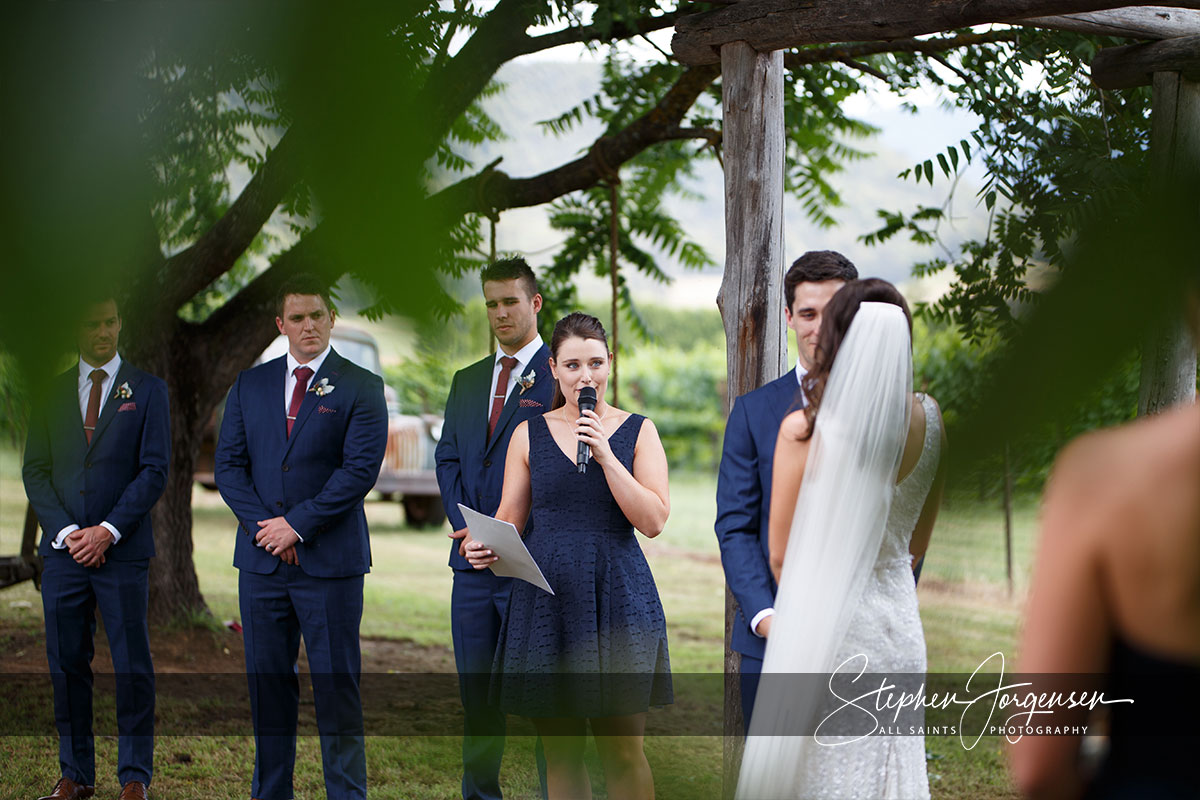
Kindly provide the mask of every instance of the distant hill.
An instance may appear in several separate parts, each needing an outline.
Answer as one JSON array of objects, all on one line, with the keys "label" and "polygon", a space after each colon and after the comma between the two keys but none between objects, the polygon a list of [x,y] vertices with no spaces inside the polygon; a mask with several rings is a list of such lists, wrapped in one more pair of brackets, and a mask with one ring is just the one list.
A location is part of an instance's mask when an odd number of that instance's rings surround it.
[{"label": "distant hill", "polygon": [[[898,239],[882,247],[866,247],[857,238],[879,227],[876,208],[911,210],[919,203],[941,205],[945,195],[944,184],[935,188],[896,178],[896,174],[966,136],[972,121],[932,108],[913,115],[887,104],[865,102],[855,105],[857,115],[882,129],[882,134],[853,144],[876,155],[851,165],[834,180],[846,204],[832,211],[838,225],[823,230],[806,220],[794,198],[785,197],[785,262],[810,249],[836,249],[851,257],[864,276],[880,276],[899,283],[909,280],[911,264],[934,256],[933,250]],[[561,138],[537,126],[536,122],[557,116],[596,91],[599,81],[599,65],[583,62],[516,61],[505,65],[497,77],[507,89],[485,103],[487,111],[512,138],[487,145],[467,154],[478,166],[502,156],[501,169],[516,177],[536,174],[578,156],[601,132],[600,126],[591,122]],[[689,232],[721,265],[724,257],[723,179],[718,164],[710,161],[702,164],[692,189],[706,198],[701,202],[673,199],[671,208]],[[563,236],[550,229],[542,209],[518,209],[504,212],[497,229],[498,248],[523,252],[535,266],[548,263]],[[720,268],[698,273],[685,269],[665,256],[660,266],[676,280],[667,290],[648,281],[634,282],[635,297],[654,295],[656,301],[679,306],[712,306],[720,283]],[[954,226],[944,224],[942,234],[949,247],[968,236],[981,237],[987,218],[975,204],[970,172],[959,192]],[[606,282],[593,278],[580,281],[582,295],[597,299],[608,291]]]}]

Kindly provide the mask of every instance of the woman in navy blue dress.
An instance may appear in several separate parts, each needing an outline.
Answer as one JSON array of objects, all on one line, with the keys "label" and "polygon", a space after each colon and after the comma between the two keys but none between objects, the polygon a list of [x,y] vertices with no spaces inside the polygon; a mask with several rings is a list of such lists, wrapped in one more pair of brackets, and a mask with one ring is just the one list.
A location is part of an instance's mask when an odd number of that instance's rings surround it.
[{"label": "woman in navy blue dress", "polygon": [[[667,458],[654,425],[646,418],[610,406],[604,399],[612,358],[602,324],[594,317],[576,312],[558,321],[551,342],[551,369],[558,386],[553,410],[516,427],[508,450],[502,502],[496,516],[522,530],[530,520],[525,542],[555,594],[515,580],[494,664],[495,690],[505,711],[532,718],[544,745],[550,798],[590,798],[592,789],[582,756],[589,722],[603,764],[609,797],[653,798],[653,779],[642,748],[646,710],[672,702],[666,629],[661,602],[634,529],[651,538],[661,533],[669,513]],[[497,556],[468,538],[467,558],[478,570],[492,565]],[[594,388],[597,398],[596,410],[580,412],[577,398],[584,387]],[[577,471],[576,456],[580,441],[591,447],[591,460],[583,474]]]}]

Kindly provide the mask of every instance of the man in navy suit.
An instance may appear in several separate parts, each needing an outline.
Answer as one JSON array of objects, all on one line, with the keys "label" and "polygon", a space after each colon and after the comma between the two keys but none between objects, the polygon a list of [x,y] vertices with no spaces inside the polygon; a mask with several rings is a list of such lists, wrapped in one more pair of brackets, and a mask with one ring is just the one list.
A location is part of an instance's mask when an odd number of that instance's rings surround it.
[{"label": "man in navy suit", "polygon": [[24,457],[23,478],[28,497],[44,530],[39,552],[44,560],[42,587],[49,669],[53,684],[56,727],[59,733],[61,778],[51,794],[40,800],[76,800],[94,795],[95,770],[92,728],[92,660],[96,607],[102,614],[115,672],[118,731],[118,777],[122,787],[120,800],[144,800],[152,775],[155,692],[147,623],[149,560],[155,552],[149,512],[164,490],[170,455],[170,429],[167,390],[163,381],[123,361],[117,350],[121,321],[115,300],[107,299],[87,307],[78,329],[79,364],[55,380],[44,403],[34,405]]},{"label": "man in navy suit", "polygon": [[233,564],[239,569],[239,593],[256,753],[251,795],[261,800],[291,800],[299,690],[296,670],[300,637],[304,638],[312,682],[328,800],[366,798],[366,772],[359,685],[361,658],[359,641],[364,577],[372,562],[363,499],[376,482],[386,447],[387,415],[381,378],[341,357],[329,344],[335,314],[326,285],[311,276],[297,275],[285,283],[278,294],[276,325],[289,342],[288,354],[241,373],[229,393],[216,453],[215,479],[222,496],[239,521]]},{"label": "man in navy suit", "polygon": [[744,724],[748,730],[772,616],[776,586],[769,566],[768,523],[774,450],[781,421],[788,412],[803,406],[800,381],[813,364],[822,314],[826,304],[843,284],[858,278],[856,267],[844,256],[832,251],[810,251],[795,261],[784,276],[785,322],[796,335],[798,362],[794,370],[736,399],[727,421],[718,479],[716,533],[719,541],[726,580],[739,606],[731,637],[731,646],[741,657],[741,693]]},{"label": "man in navy suit", "polygon": [[451,607],[452,634],[464,713],[462,797],[466,800],[500,800],[499,774],[504,745],[505,715],[489,698],[490,671],[508,601],[511,581],[486,570],[474,570],[461,553],[469,531],[457,503],[492,516],[500,504],[507,447],[513,430],[521,421],[543,414],[551,406],[555,383],[549,368],[550,351],[537,333],[537,315],[543,304],[533,271],[522,258],[498,261],[482,271],[481,278],[490,326],[500,350],[455,373],[448,399],[442,434],[436,452],[438,482],[447,515],[453,528],[450,566],[454,570]]}]

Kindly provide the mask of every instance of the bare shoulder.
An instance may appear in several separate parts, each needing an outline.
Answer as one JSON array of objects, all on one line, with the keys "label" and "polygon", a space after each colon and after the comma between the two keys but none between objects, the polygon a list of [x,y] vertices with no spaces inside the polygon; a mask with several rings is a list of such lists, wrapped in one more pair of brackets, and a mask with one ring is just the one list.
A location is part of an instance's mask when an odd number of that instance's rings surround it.
[{"label": "bare shoulder", "polygon": [[1200,407],[1191,405],[1113,428],[1085,434],[1069,444],[1058,456],[1047,487],[1047,511],[1072,509],[1082,526],[1098,531],[1111,530],[1118,536],[1132,524],[1143,529],[1175,494],[1189,495],[1200,478]]},{"label": "bare shoulder", "polygon": [[810,427],[810,423],[807,414],[802,410],[797,410],[786,415],[780,424],[780,440],[801,441],[807,437]]},{"label": "bare shoulder", "polygon": [[[636,440],[635,446],[640,445],[644,442],[660,442],[660,438],[656,427],[653,421],[648,417],[643,416],[641,425]],[[623,412],[625,415],[621,420],[619,424],[623,424],[633,414],[628,412]]]},{"label": "bare shoulder", "polygon": [[513,431],[509,444],[510,451],[514,446],[523,447],[528,450],[529,438],[529,426],[528,419],[519,423]]}]

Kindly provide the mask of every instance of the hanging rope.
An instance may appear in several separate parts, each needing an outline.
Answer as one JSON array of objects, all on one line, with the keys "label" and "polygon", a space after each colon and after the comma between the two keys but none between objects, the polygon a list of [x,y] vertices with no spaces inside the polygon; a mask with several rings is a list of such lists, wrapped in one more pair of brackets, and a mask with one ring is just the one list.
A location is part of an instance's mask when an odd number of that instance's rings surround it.
[{"label": "hanging rope", "polygon": [[618,405],[619,390],[618,371],[619,354],[618,343],[619,311],[619,264],[618,260],[619,238],[619,190],[620,180],[619,171],[611,166],[604,156],[602,147],[609,137],[605,136],[595,140],[588,153],[601,175],[601,180],[609,185],[610,213],[610,262],[609,267],[611,283],[611,340],[613,356],[612,370],[610,379],[611,405]]},{"label": "hanging rope", "polygon": [[[489,215],[490,239],[490,243],[488,263],[493,264],[497,260],[496,239],[496,230],[499,213],[494,211]],[[489,352],[494,355],[497,345],[497,341],[490,325],[489,326]]]},{"label": "hanging rope", "polygon": [[609,181],[610,197],[610,272],[612,292],[611,303],[612,344],[613,356],[612,372],[610,384],[612,393],[612,405],[618,405],[618,327],[619,305],[618,245],[619,223],[618,191],[619,179]]}]

